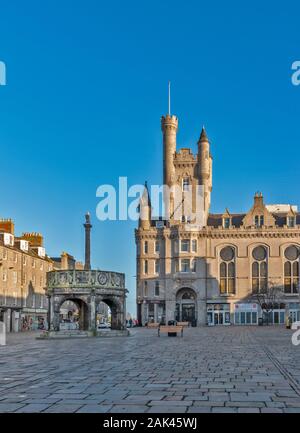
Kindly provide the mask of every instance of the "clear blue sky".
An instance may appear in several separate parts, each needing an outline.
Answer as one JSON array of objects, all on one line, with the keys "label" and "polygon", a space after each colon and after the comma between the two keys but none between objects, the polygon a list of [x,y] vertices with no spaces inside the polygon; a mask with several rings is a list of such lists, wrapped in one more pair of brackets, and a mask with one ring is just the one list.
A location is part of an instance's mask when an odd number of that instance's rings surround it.
[{"label": "clear blue sky", "polygon": [[83,260],[83,214],[91,209],[93,224],[93,266],[125,272],[129,291],[128,310],[135,311],[135,263],[134,222],[101,222],[96,220],[95,211],[98,200],[95,194],[97,186],[105,183],[116,184],[119,176],[128,176],[129,183],[160,183],[162,178],[162,144],[159,117],[167,112],[167,81],[172,80],[172,111],[179,117],[180,127],[178,138],[179,146],[191,146],[196,151],[196,142],[204,123],[212,142],[213,166],[212,212],[222,212],[226,206],[234,213],[250,209],[255,190],[263,191],[266,203],[287,203],[300,204],[299,178],[300,134],[300,88],[291,85],[291,63],[300,59],[299,2],[267,2],[213,1],[119,1],[80,0],[17,1],[1,2],[0,21],[0,59],[7,64],[7,87],[0,87],[0,180],[1,184],[0,216],[15,219],[17,233],[24,231],[41,231],[44,235],[48,254],[57,255],[64,249]]}]

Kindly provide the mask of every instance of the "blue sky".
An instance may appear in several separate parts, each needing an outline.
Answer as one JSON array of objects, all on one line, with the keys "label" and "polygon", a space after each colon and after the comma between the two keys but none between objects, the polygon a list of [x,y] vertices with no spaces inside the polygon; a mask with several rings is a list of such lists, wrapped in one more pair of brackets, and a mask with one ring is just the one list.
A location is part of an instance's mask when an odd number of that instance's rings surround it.
[{"label": "blue sky", "polygon": [[135,263],[134,222],[101,222],[96,219],[96,189],[101,183],[117,185],[119,176],[128,176],[129,184],[142,183],[147,179],[149,183],[160,183],[162,179],[162,143],[159,117],[167,112],[167,81],[172,81],[172,112],[179,117],[178,146],[195,148],[203,123],[211,140],[213,159],[213,179],[212,212],[222,212],[227,206],[232,213],[250,209],[255,191],[263,191],[266,203],[291,203],[300,205],[300,196],[298,179],[300,148],[300,88],[291,84],[291,64],[300,59],[299,2],[228,2],[176,1],[125,1],[103,2],[98,0],[18,1],[1,2],[0,25],[0,59],[7,65],[7,87],[0,86],[0,181],[2,185],[0,199],[0,216],[14,218],[18,234],[24,231],[39,231],[43,233],[48,254],[56,255],[65,250],[82,260],[84,243],[82,225],[84,213],[90,209],[93,222],[92,266],[125,272],[129,293],[128,308],[132,313],[135,308]]}]

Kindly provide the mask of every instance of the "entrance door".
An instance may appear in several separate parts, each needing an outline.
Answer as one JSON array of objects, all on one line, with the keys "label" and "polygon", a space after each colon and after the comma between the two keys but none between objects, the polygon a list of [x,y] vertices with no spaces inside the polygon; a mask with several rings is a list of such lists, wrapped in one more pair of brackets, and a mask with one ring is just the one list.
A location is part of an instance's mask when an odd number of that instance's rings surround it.
[{"label": "entrance door", "polygon": [[214,325],[229,325],[230,323],[230,312],[224,311],[214,311],[213,318],[214,316]]},{"label": "entrance door", "polygon": [[300,320],[300,310],[291,310],[293,309],[289,310],[289,314],[292,318],[292,322],[295,322]]},{"label": "entrance door", "polygon": [[182,321],[185,322],[185,321],[189,322],[194,323],[195,319],[195,305],[193,304],[182,304]]}]

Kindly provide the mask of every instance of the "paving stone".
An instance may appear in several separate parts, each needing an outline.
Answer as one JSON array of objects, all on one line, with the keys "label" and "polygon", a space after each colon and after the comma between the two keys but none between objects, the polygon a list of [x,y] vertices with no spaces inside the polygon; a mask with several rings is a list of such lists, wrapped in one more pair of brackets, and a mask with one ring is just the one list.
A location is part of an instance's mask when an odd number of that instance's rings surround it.
[{"label": "paving stone", "polygon": [[24,406],[16,411],[18,413],[37,413],[42,412],[51,406],[51,403],[47,403],[49,404],[28,404]]}]

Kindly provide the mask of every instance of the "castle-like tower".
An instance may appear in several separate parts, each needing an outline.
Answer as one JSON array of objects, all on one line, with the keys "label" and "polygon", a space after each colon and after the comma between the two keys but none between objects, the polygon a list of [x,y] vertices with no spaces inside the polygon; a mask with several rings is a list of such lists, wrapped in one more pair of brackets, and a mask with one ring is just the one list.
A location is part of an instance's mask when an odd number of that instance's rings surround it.
[{"label": "castle-like tower", "polygon": [[[257,325],[260,318],[270,323],[282,324],[290,314],[294,320],[300,320],[300,305],[299,301],[300,283],[300,215],[296,206],[286,205],[265,205],[261,192],[255,194],[253,205],[247,213],[230,213],[227,207],[222,214],[210,214],[212,183],[212,159],[209,139],[203,126],[198,142],[198,151],[196,155],[188,148],[177,149],[178,118],[170,113],[161,118],[161,126],[163,137],[163,183],[172,190],[164,193],[165,216],[158,219],[153,217],[147,184],[141,201],[139,226],[135,233],[137,249],[137,316],[142,325],[150,321],[166,323],[170,320],[187,321],[194,325]],[[267,311],[264,306],[259,304],[258,299],[269,287],[273,293],[275,289],[278,296],[267,303],[273,307]],[[187,189],[192,190],[192,197],[187,198]],[[179,206],[181,212],[179,217],[177,210]],[[178,201],[177,193],[183,198]],[[199,207],[199,190],[201,198]]]},{"label": "castle-like tower", "polygon": [[[171,188],[171,192],[169,196],[165,198],[165,208],[169,210],[169,214],[170,224],[178,222],[175,215],[176,209],[180,203],[182,193],[191,188],[192,195],[190,204],[187,199],[182,199],[183,217],[182,222],[188,219],[189,215],[198,212],[203,211],[204,215],[204,224],[206,224],[209,212],[212,187],[212,158],[210,152],[210,144],[204,126],[202,129],[200,137],[198,141],[198,154],[194,155],[190,149],[182,148],[177,153],[177,142],[178,120],[176,116],[167,114],[161,118],[161,127],[163,134],[163,181],[165,185]],[[200,191],[203,200],[197,204],[196,199],[196,185]],[[179,195],[176,200],[175,194],[172,190],[175,186]]]}]

